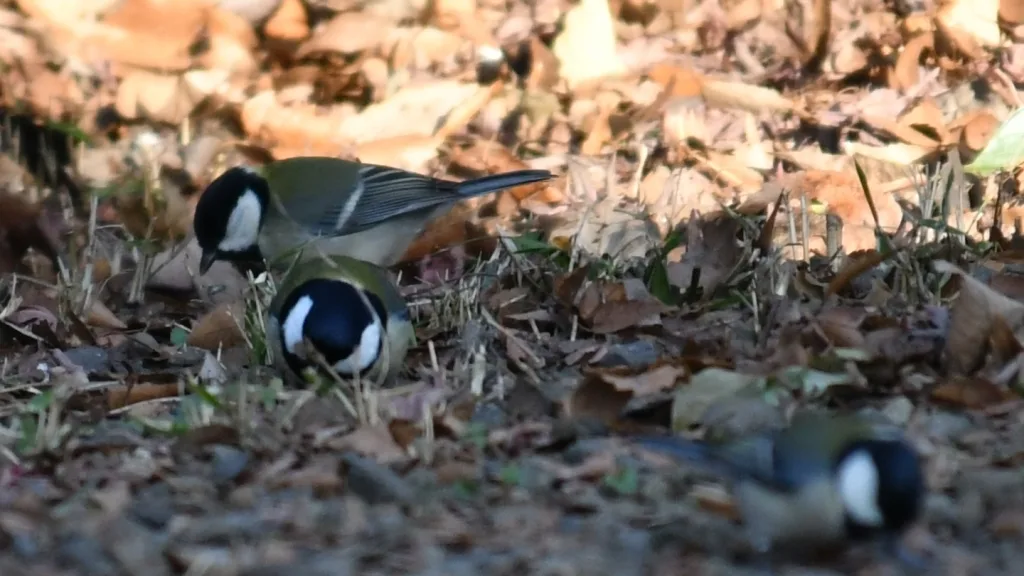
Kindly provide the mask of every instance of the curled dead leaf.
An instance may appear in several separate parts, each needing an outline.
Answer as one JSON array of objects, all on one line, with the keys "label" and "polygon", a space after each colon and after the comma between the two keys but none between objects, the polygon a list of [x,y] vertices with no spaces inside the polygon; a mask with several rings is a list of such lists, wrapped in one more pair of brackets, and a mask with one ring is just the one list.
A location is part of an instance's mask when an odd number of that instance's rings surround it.
[{"label": "curled dead leaf", "polygon": [[[116,4],[101,22],[91,26],[83,26],[79,21],[67,30],[65,48],[69,54],[110,60],[120,64],[155,70],[183,72],[192,65],[192,50],[199,40],[208,22],[209,5],[201,0],[185,0],[174,2],[162,2],[158,0],[125,0]],[[159,34],[153,34],[153,23],[159,23]]]},{"label": "curled dead leaf", "polygon": [[332,440],[328,444],[331,450],[350,450],[372,458],[384,464],[405,460],[407,458],[406,454],[395,440],[388,425],[384,424],[365,425],[342,437]]},{"label": "curled dead leaf", "polygon": [[595,376],[604,380],[620,391],[627,391],[636,396],[650,395],[672,389],[681,379],[685,379],[690,374],[686,366],[669,363],[661,363],[641,370],[626,368],[595,369],[588,372],[588,376]]},{"label": "curled dead leaf", "polygon": [[58,319],[55,313],[44,306],[32,305],[22,306],[3,319],[19,327],[30,328],[33,324],[40,323],[45,323],[55,334],[58,328]]},{"label": "curled dead leaf", "polygon": [[613,427],[620,419],[623,409],[634,395],[631,391],[619,389],[614,385],[598,375],[592,375],[584,378],[570,396],[566,399],[565,412],[569,417],[579,420],[594,420]]},{"label": "curled dead leaf", "polygon": [[251,26],[255,26],[264,21],[278,10],[280,5],[288,3],[281,0],[216,0],[216,4],[220,9],[228,11],[242,18]]},{"label": "curled dead leaf", "polygon": [[952,138],[944,117],[944,113],[936,101],[930,97],[922,99],[901,115],[900,122],[924,135],[934,142],[945,144],[952,142]]},{"label": "curled dead leaf", "polygon": [[965,409],[973,410],[986,408],[1012,401],[1018,398],[1012,391],[989,380],[978,377],[966,377],[962,376],[951,378],[943,382],[933,389],[930,397],[935,401]]},{"label": "curled dead leaf", "polygon": [[164,241],[177,241],[191,233],[191,211],[188,203],[179,190],[172,187],[163,187],[159,190],[143,186],[142,182],[129,177],[114,197],[114,204],[120,221],[130,233],[137,238]]},{"label": "curled dead leaf", "polygon": [[177,397],[181,389],[180,384],[176,383],[141,383],[129,386],[121,385],[105,390],[108,410],[115,410],[140,403],[160,399]]},{"label": "curled dead leaf", "polygon": [[295,54],[296,59],[302,59],[317,53],[333,52],[345,55],[353,55],[373,50],[381,45],[395,27],[395,23],[389,19],[368,12],[361,11],[357,12],[342,12],[328,22],[317,27],[310,38],[298,48]]},{"label": "curled dead leaf", "polygon": [[583,0],[568,11],[564,17],[562,31],[555,39],[552,45],[552,51],[560,64],[560,74],[572,88],[597,79],[617,75],[625,72],[625,67],[621,61],[617,52],[617,40],[615,26],[607,0]]},{"label": "curled dead leaf", "polygon": [[1024,3],[1019,0],[999,0],[998,18],[1003,22],[1010,25],[1019,25],[1024,23]]},{"label": "curled dead leaf", "polygon": [[115,105],[119,114],[126,119],[145,119],[157,122],[176,125],[181,123],[194,109],[198,102],[189,91],[181,76],[155,73],[138,70],[126,76],[119,85]]},{"label": "curled dead leaf", "polygon": [[611,333],[635,327],[655,325],[660,324],[660,315],[671,308],[652,296],[639,279],[627,279],[621,282],[593,282],[586,286],[576,305],[580,318],[594,333]]},{"label": "curled dead leaf", "polygon": [[963,127],[959,142],[961,155],[965,163],[969,162],[986,146],[998,127],[1000,123],[990,112],[982,110],[977,112]]},{"label": "curled dead leaf", "polygon": [[824,310],[816,317],[817,324],[822,333],[828,340],[830,345],[837,347],[858,348],[863,346],[865,342],[861,326],[868,313],[864,309],[848,307],[837,307]]},{"label": "curled dead leaf", "polygon": [[655,65],[648,70],[647,77],[664,88],[674,98],[688,98],[702,95],[702,88],[704,81],[703,75],[689,68],[684,68],[663,63]]},{"label": "curled dead leaf", "polygon": [[687,385],[677,388],[672,403],[672,430],[678,432],[686,431],[699,423],[710,406],[719,400],[759,392],[764,382],[764,377],[752,374],[746,374],[719,368],[708,368],[693,375]]},{"label": "curled dead leaf", "polygon": [[104,304],[97,300],[93,300],[86,311],[85,323],[91,326],[116,330],[123,330],[128,327]]},{"label": "curled dead leaf", "polygon": [[0,191],[0,273],[7,273],[17,271],[27,251],[31,249],[49,258],[56,268],[61,250],[59,230],[50,223],[46,213],[39,204],[29,202],[25,197],[6,191]]},{"label": "curled dead leaf", "polygon": [[752,112],[781,112],[792,111],[796,109],[794,102],[776,90],[747,83],[717,80],[705,78],[701,86],[701,93],[710,107],[736,108]]},{"label": "curled dead leaf", "polygon": [[[279,148],[294,151],[294,155],[322,154],[336,156],[351,145],[351,141],[344,136],[340,126],[347,116],[346,111],[339,107],[325,110],[312,104],[294,105],[286,105],[281,103],[276,92],[272,90],[266,90],[251,97],[242,104],[240,112],[241,123],[246,133],[260,136],[273,143]],[[275,154],[277,160],[288,156]]]},{"label": "curled dead leaf", "polygon": [[900,91],[907,91],[917,86],[920,80],[920,62],[925,51],[934,49],[934,34],[929,30],[916,35],[908,41],[899,55],[893,68],[889,75],[889,86]]},{"label": "curled dead leaf", "polygon": [[283,0],[267,21],[263,29],[267,37],[276,40],[293,42],[302,40],[309,36],[310,31],[305,6],[301,0]]},{"label": "curled dead leaf", "polygon": [[240,303],[220,305],[198,319],[192,329],[186,341],[187,345],[212,351],[234,347],[246,343],[241,330],[241,323],[244,316],[244,309]]},{"label": "curled dead leaf", "polygon": [[693,282],[695,273],[699,270],[698,286],[702,292],[701,298],[704,302],[715,297],[717,290],[732,277],[733,273],[745,260],[745,249],[736,236],[742,231],[739,220],[723,215],[705,218],[694,212],[687,223],[687,251],[679,262],[669,263],[666,268],[668,279],[671,284],[683,291],[688,290]]},{"label": "curled dead leaf", "polygon": [[1000,0],[945,0],[941,5],[935,17],[935,22],[938,30],[950,38],[963,53],[969,56],[979,56],[983,54],[980,50],[981,47],[990,48],[998,46],[1001,40],[1001,33],[999,27],[999,8]]},{"label": "curled dead leaf", "polygon": [[1013,329],[1019,328],[1024,320],[1024,305],[1002,295],[964,272],[949,262],[938,260],[932,264],[939,273],[949,273],[959,278],[960,284],[959,295],[952,306],[949,329],[943,354],[947,370],[956,374],[968,374],[974,371],[984,359],[995,320],[999,318]]}]

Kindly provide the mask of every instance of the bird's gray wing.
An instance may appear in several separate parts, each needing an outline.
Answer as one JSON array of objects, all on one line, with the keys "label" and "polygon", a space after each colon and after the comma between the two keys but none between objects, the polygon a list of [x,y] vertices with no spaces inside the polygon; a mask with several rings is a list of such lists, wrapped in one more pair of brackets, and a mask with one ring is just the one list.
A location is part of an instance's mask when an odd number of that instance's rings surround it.
[{"label": "bird's gray wing", "polygon": [[385,221],[408,216],[412,224],[423,224],[416,220],[443,206],[452,204],[460,200],[488,194],[516,186],[549,180],[553,176],[549,171],[528,169],[490,175],[460,182],[445,181],[384,166],[365,164],[360,169],[362,180],[361,196],[337,213],[338,234],[349,234],[361,231]]},{"label": "bird's gray wing", "polygon": [[460,197],[458,183],[441,180],[385,166],[365,164],[360,167],[360,183],[349,198],[342,205],[333,207],[331,212],[325,214],[322,223],[336,235],[347,235],[362,231],[386,221],[431,210],[443,204],[456,202]]},{"label": "bird's gray wing", "polygon": [[277,163],[267,175],[273,189],[281,191],[275,198],[275,209],[312,236],[342,236],[356,233],[378,225],[382,222],[419,213],[459,199],[458,183],[438,180],[425,176],[385,166],[337,162],[299,162],[304,158],[294,158]]}]

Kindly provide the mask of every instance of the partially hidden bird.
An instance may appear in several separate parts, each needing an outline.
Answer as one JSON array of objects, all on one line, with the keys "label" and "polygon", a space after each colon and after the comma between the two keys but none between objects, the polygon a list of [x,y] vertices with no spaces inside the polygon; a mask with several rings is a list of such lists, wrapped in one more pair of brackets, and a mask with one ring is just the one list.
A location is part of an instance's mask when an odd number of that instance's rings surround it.
[{"label": "partially hidden bird", "polygon": [[310,369],[322,373],[314,352],[341,377],[351,378],[355,376],[384,385],[392,382],[400,372],[407,352],[416,340],[406,303],[387,270],[367,262],[344,256],[300,255],[285,274],[268,309],[267,338],[277,367],[289,380],[302,382]]},{"label": "partially hidden bird", "polygon": [[239,166],[228,169],[209,184],[198,201],[193,219],[193,229],[201,251],[200,273],[205,273],[216,260],[226,260],[241,266],[258,268],[265,258],[273,267],[287,261],[295,250],[313,244],[322,254],[348,256],[383,266],[391,266],[398,261],[428,222],[444,214],[458,201],[517,186],[549,180],[553,176],[548,170],[522,170],[486,176],[461,182],[447,181],[387,166],[360,163],[329,157],[295,157],[268,163],[260,167]]},{"label": "partially hidden bird", "polygon": [[643,436],[630,439],[638,446],[667,454],[684,461],[709,467],[725,476],[731,485],[752,548],[767,558],[780,550],[812,552],[841,547],[852,542],[870,540],[880,542],[901,560],[916,566],[923,562],[900,546],[899,537],[919,516],[926,490],[920,456],[898,427],[863,414],[829,414],[813,411],[798,412],[787,427],[716,445],[674,436]]}]

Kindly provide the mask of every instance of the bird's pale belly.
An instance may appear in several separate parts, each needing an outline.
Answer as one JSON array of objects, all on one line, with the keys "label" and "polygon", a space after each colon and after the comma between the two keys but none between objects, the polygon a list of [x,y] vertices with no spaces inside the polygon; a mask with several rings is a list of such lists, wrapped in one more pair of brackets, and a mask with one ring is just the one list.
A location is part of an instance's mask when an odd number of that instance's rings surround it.
[{"label": "bird's pale belly", "polygon": [[341,255],[359,259],[386,267],[397,263],[408,247],[420,232],[421,227],[407,226],[401,227],[383,226],[343,236],[317,236],[293,231],[270,230],[266,228],[259,238],[260,249],[266,259],[275,265],[278,259],[297,248],[315,249],[327,256]]},{"label": "bird's pale belly", "polygon": [[802,489],[797,497],[785,497],[754,482],[742,482],[737,485],[735,493],[752,545],[763,552],[770,548],[801,549],[809,552],[816,548],[827,548],[843,542],[845,537],[844,511],[834,486],[830,481],[824,479]]}]

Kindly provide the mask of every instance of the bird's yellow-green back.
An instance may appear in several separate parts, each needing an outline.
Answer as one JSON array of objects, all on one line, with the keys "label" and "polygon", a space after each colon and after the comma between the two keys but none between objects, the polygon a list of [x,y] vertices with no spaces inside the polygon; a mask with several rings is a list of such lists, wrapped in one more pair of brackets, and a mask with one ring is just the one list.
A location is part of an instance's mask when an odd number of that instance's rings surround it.
[{"label": "bird's yellow-green back", "polygon": [[276,161],[263,166],[260,171],[269,184],[272,198],[271,203],[278,216],[285,216],[307,227],[332,227],[345,207],[345,202],[358,184],[360,164],[335,158],[317,156],[313,157],[297,157]]},{"label": "bird's yellow-green back", "polygon": [[313,246],[302,251],[277,285],[277,294],[270,308],[276,311],[290,292],[306,281],[315,278],[331,278],[346,281],[378,296],[390,315],[405,310],[406,304],[388,270],[370,263],[345,256],[336,255],[326,256],[318,252]]}]

